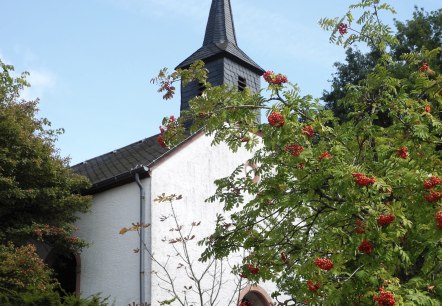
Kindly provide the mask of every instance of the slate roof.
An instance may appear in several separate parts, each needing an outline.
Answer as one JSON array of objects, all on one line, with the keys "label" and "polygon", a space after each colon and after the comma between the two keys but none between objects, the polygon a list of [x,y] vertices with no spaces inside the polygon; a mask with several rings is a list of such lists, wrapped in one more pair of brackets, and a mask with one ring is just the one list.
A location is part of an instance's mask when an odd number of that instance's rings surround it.
[{"label": "slate roof", "polygon": [[212,3],[207,23],[203,46],[178,65],[176,68],[186,68],[196,61],[199,60],[207,61],[219,57],[228,57],[233,60],[241,62],[259,74],[263,74],[264,70],[241,50],[237,45],[235,30],[230,2],[230,0],[213,0]]},{"label": "slate roof", "polygon": [[78,164],[71,167],[73,171],[89,178],[93,185],[90,192],[93,193],[117,183],[125,183],[126,177],[133,181],[133,174],[137,172],[145,172],[146,168],[150,166],[171,150],[163,148],[157,143],[156,139],[159,135],[155,135],[113,151]]}]

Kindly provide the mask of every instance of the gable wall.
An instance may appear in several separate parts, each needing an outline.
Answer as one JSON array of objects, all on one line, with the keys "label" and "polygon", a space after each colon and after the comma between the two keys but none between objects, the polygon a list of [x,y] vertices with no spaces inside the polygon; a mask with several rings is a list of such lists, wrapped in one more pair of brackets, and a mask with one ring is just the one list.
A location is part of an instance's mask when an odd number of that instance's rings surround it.
[{"label": "gable wall", "polygon": [[[78,235],[90,243],[90,246],[84,249],[81,254],[81,273],[80,290],[83,298],[100,292],[102,297],[110,296],[110,302],[115,300],[115,306],[125,306],[134,302],[139,303],[139,254],[135,254],[133,250],[139,247],[139,235],[135,232],[130,232],[123,235],[118,234],[122,227],[130,227],[133,222],[139,222],[140,210],[140,197],[139,188],[135,182],[121,186],[94,195],[91,213],[82,215],[76,225],[79,227]],[[142,180],[147,196],[149,193],[150,177]],[[151,276],[147,273],[146,277]]]},{"label": "gable wall", "polygon": [[[210,146],[211,138],[200,135],[183,149],[173,155],[157,166],[152,169],[152,200],[162,193],[182,195],[183,199],[172,203],[179,219],[178,223],[184,226],[183,231],[190,230],[190,223],[201,221],[201,225],[195,229],[196,239],[189,242],[190,256],[194,262],[198,274],[207,267],[207,263],[199,263],[198,259],[204,248],[196,245],[197,241],[211,234],[214,229],[216,214],[222,212],[222,205],[214,203],[205,203],[204,200],[215,192],[214,180],[227,176],[239,165],[247,161],[253,154],[242,149],[235,154],[231,153],[225,145]],[[176,277],[175,283],[177,292],[181,292],[185,286],[192,285],[188,277],[184,275],[184,269],[175,269],[178,265],[173,247],[181,248],[179,243],[172,244],[162,241],[166,236],[166,240],[176,237],[176,232],[170,232],[169,228],[176,228],[172,218],[163,222],[159,221],[162,216],[168,216],[171,212],[170,203],[154,203],[152,205],[152,246],[156,257],[163,263],[169,260],[168,266],[172,275]],[[228,268],[223,275],[225,283],[218,301],[221,306],[236,305],[236,300],[230,304],[230,300],[234,291],[235,283],[239,280],[238,276],[231,275]],[[152,279],[152,293],[153,301],[158,301],[168,297],[158,284],[162,282],[153,274]],[[161,273],[161,268],[153,262],[152,270]],[[236,256],[229,261],[233,263],[239,260]],[[210,284],[203,284],[207,288]]]}]

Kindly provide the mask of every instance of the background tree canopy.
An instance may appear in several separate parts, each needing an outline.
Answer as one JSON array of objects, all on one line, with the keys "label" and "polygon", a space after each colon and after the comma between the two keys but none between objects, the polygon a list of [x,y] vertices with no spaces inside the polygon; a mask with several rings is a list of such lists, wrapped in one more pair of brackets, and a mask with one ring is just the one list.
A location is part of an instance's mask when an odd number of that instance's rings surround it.
[{"label": "background tree canopy", "polygon": [[[430,50],[442,46],[442,9],[428,13],[421,9],[415,8],[412,20],[402,21],[395,20],[395,26],[397,30],[395,35],[399,44],[391,45],[390,55],[396,60],[400,60],[402,54],[417,51],[423,48]],[[350,110],[339,103],[339,100],[343,98],[347,91],[346,85],[351,84],[355,85],[367,76],[374,68],[381,55],[374,48],[369,52],[364,54],[356,48],[350,48],[346,50],[346,58],[344,63],[335,63],[336,72],[333,76],[330,90],[324,90],[322,99],[325,103],[327,109],[331,109],[339,120],[345,120],[347,115]],[[442,56],[434,57],[430,66],[441,72],[442,66]],[[400,69],[395,74],[401,73]]]},{"label": "background tree canopy", "polygon": [[27,72],[17,77],[13,77],[13,67],[0,61],[0,270],[0,304],[7,306],[23,305],[46,306],[73,305],[96,306],[103,305],[105,301],[97,297],[86,300],[82,300],[70,295],[60,297],[60,287],[52,272],[37,253],[36,245],[44,246],[56,253],[76,252],[86,244],[74,236],[75,229],[73,223],[78,217],[78,212],[87,212],[90,205],[90,198],[81,195],[81,191],[89,186],[88,180],[71,172],[66,159],[60,158],[54,146],[55,137],[62,131],[49,129],[50,123],[47,119],[37,119],[38,101],[24,101],[20,95],[25,86],[29,86],[25,80]]}]

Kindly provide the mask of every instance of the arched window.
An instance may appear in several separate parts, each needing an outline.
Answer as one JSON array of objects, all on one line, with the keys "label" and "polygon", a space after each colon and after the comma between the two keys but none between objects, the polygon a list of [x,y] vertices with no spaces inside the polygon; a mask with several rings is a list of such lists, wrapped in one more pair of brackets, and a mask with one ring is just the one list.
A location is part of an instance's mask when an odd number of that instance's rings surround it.
[{"label": "arched window", "polygon": [[46,257],[46,262],[50,268],[54,271],[54,275],[60,284],[63,291],[65,291],[61,293],[71,294],[75,294],[79,297],[80,289],[80,281],[81,263],[79,254],[67,253],[63,254],[52,252]]}]

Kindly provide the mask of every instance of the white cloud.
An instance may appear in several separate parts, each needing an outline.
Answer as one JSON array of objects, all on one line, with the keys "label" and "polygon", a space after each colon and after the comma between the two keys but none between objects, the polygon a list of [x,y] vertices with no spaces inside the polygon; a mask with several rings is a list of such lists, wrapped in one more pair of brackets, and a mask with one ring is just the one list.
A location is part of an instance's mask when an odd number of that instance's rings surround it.
[{"label": "white cloud", "polygon": [[57,84],[57,77],[51,72],[44,70],[40,70],[32,69],[28,71],[31,74],[26,78],[31,85],[32,86],[27,88],[23,91],[22,96],[25,100],[31,100],[44,97],[45,94],[54,90]]}]

